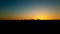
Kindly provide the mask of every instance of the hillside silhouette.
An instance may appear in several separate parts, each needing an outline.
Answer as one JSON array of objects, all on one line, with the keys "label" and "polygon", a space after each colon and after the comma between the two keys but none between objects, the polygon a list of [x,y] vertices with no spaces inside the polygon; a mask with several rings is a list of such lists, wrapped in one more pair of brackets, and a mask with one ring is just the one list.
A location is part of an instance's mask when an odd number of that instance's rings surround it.
[{"label": "hillside silhouette", "polygon": [[[40,31],[47,30],[51,28],[53,29],[53,30],[57,28],[58,31],[60,27],[59,28],[60,24],[60,20],[42,20],[39,19],[35,20],[0,20],[0,29],[1,27],[0,32],[6,32],[4,31],[9,32],[19,32],[23,31],[21,32],[26,31],[30,31],[35,32]],[[57,24],[58,24],[58,25],[57,26]]]}]

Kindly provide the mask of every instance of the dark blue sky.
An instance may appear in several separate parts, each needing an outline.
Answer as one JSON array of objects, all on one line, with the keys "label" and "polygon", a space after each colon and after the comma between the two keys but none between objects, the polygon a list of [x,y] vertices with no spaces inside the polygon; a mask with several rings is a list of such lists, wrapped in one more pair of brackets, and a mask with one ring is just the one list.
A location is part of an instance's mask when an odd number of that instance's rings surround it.
[{"label": "dark blue sky", "polygon": [[[56,14],[58,13],[59,14],[59,11],[60,11],[60,0],[0,0],[0,18],[8,18],[11,17],[12,18],[12,17],[22,17],[23,14],[23,17],[27,16],[32,13],[32,17],[35,14],[35,15],[39,13],[40,16],[40,13],[42,13],[43,14],[45,11],[43,11],[43,10],[47,10],[48,9],[49,11],[47,11],[46,13],[50,13],[51,14],[52,13],[54,15],[54,12]],[[36,11],[36,10],[39,10],[39,11]],[[41,12],[40,10],[42,10]],[[50,12],[52,12],[50,13]],[[33,13],[35,13],[33,14]],[[51,10],[51,11],[50,10]],[[32,12],[33,11],[33,12]],[[28,14],[28,15],[27,14]]]}]

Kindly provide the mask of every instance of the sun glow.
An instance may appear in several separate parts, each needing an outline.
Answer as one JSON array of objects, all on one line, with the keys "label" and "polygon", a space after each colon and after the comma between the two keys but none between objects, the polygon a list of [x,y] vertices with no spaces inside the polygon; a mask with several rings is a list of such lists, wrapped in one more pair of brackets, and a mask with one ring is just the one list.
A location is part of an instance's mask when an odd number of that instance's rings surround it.
[{"label": "sun glow", "polygon": [[43,20],[47,20],[47,18],[44,18],[42,17],[37,19]]},{"label": "sun glow", "polygon": [[36,19],[43,20],[48,20],[48,17],[43,15],[36,17]]},{"label": "sun glow", "polygon": [[47,20],[47,18],[45,17],[40,17],[37,19],[43,20]]}]

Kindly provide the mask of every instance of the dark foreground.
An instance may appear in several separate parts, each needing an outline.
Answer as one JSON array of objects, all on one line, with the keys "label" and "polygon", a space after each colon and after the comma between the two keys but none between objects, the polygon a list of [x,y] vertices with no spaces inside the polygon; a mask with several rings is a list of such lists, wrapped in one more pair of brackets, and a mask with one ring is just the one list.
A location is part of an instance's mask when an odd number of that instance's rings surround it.
[{"label": "dark foreground", "polygon": [[43,32],[41,31],[45,32],[52,31],[57,31],[55,30],[59,31],[58,30],[60,31],[60,20],[0,20],[0,32],[41,32],[39,31]]}]

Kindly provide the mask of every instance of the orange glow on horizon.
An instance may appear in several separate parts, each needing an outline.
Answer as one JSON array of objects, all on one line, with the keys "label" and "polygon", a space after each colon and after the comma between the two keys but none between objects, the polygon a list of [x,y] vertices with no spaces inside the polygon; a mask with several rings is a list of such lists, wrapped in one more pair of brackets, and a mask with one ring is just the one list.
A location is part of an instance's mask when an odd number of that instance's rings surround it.
[{"label": "orange glow on horizon", "polygon": [[60,20],[60,17],[59,19],[57,18],[51,17],[53,16],[47,16],[46,14],[44,15],[37,15],[32,17],[31,15],[31,17],[27,17],[27,16],[23,18],[24,17],[20,17],[12,18],[0,18],[0,20],[39,20],[37,19],[42,20]]}]

